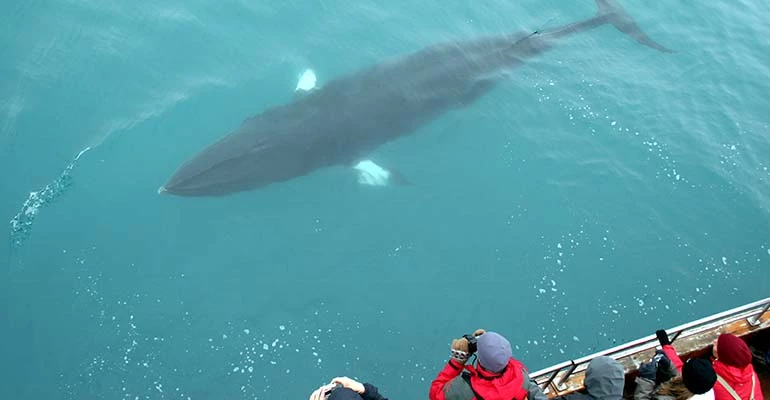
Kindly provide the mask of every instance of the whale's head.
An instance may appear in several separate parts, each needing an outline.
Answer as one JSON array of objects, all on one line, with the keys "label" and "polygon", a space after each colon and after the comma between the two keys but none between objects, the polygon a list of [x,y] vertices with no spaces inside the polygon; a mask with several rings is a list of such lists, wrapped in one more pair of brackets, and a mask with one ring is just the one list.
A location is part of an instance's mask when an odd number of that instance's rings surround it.
[{"label": "whale's head", "polygon": [[334,133],[339,128],[337,124],[330,123],[325,113],[306,96],[288,104],[276,106],[243,122],[238,129],[209,146],[180,166],[165,184],[158,191],[162,193],[183,196],[219,196],[241,191],[254,189],[274,183],[291,179],[308,173],[316,169],[339,162],[344,146],[339,146]]},{"label": "whale's head", "polygon": [[295,135],[281,135],[277,134],[261,135],[250,132],[239,132],[228,136],[210,146],[183,164],[158,191],[158,193],[182,196],[220,196],[257,188],[303,175],[314,169],[312,158],[307,155],[307,144],[297,139]]}]

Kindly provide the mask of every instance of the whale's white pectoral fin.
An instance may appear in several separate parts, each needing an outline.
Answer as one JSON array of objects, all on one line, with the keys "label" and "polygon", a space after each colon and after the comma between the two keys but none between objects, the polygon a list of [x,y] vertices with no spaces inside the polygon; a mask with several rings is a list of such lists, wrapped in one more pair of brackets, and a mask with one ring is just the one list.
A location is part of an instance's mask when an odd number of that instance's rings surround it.
[{"label": "whale's white pectoral fin", "polygon": [[385,186],[394,184],[399,185],[410,185],[411,183],[405,179],[401,173],[392,169],[385,169],[371,160],[367,159],[359,162],[352,167],[358,172],[358,182],[363,185],[374,186]]},{"label": "whale's white pectoral fin", "polygon": [[306,69],[300,76],[296,85],[295,92],[301,91],[308,92],[316,88],[317,78],[315,72],[311,69]]},{"label": "whale's white pectoral fin", "polygon": [[391,173],[377,164],[370,160],[362,160],[353,167],[358,172],[358,182],[363,185],[376,186],[384,186],[388,184]]}]

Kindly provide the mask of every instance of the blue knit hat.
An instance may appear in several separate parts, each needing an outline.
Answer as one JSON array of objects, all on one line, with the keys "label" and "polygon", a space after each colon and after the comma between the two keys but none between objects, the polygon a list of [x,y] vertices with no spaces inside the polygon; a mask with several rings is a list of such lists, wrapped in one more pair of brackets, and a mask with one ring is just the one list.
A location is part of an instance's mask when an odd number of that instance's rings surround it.
[{"label": "blue knit hat", "polygon": [[477,342],[477,355],[480,365],[486,370],[497,373],[502,371],[507,365],[512,356],[512,352],[510,342],[501,335],[494,332],[487,332],[478,337]]}]

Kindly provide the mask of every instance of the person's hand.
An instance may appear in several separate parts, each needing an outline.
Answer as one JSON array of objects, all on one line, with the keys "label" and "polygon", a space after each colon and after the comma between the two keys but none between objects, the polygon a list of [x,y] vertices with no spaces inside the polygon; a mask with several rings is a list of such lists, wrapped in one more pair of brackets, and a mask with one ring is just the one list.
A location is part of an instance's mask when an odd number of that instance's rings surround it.
[{"label": "person's hand", "polygon": [[331,382],[333,384],[339,384],[346,388],[348,388],[360,394],[364,394],[365,388],[363,384],[350,378],[346,377],[334,377]]},{"label": "person's hand", "polygon": [[668,336],[667,332],[664,330],[657,330],[656,332],[656,336],[661,346],[670,345],[671,343]]},{"label": "person's hand", "polygon": [[469,352],[469,343],[467,339],[465,338],[459,338],[457,339],[453,339],[451,346],[451,349],[454,350],[464,352],[466,353]]},{"label": "person's hand", "polygon": [[467,361],[470,355],[469,350],[469,343],[467,339],[463,338],[454,339],[450,347],[451,358],[463,364]]},{"label": "person's hand", "polygon": [[331,384],[324,385],[315,390],[311,395],[310,394],[309,400],[325,400],[325,394],[332,389],[335,385],[334,383],[329,383]]},{"label": "person's hand", "polygon": [[309,400],[323,400],[322,395],[322,388],[319,388],[312,392],[309,398]]},{"label": "person's hand", "polygon": [[[469,351],[469,344],[468,340],[464,338],[454,339],[451,346],[451,348],[454,350],[460,351],[468,353]],[[482,335],[487,332],[483,329],[478,329],[473,332],[473,337],[477,337]]]},{"label": "person's hand", "polygon": [[[463,337],[463,338],[454,339],[450,347],[451,357],[462,364],[463,364],[467,361],[471,354],[470,349],[470,344],[467,339]],[[483,329],[478,329],[473,332],[473,336],[477,337],[482,335],[487,332]]]}]

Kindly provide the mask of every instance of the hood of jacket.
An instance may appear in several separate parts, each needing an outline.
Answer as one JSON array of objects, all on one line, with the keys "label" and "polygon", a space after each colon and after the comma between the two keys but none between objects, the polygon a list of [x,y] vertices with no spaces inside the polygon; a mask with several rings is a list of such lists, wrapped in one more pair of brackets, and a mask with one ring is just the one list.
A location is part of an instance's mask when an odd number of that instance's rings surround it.
[{"label": "hood of jacket", "polygon": [[609,400],[617,400],[622,399],[625,379],[625,373],[623,367],[615,360],[610,357],[605,356],[601,356],[592,360],[589,364],[586,370],[584,383],[586,390],[590,396],[596,399]]},{"label": "hood of jacket", "polygon": [[482,369],[468,368],[470,375],[470,383],[474,392],[479,394],[483,399],[524,399],[527,395],[527,391],[524,387],[523,365],[515,359],[511,358],[503,372],[499,374],[490,373]]},{"label": "hood of jacket", "polygon": [[723,377],[728,383],[743,384],[751,385],[751,381],[754,371],[752,364],[749,364],[744,367],[735,367],[716,360],[713,364],[713,368],[718,375]]}]

